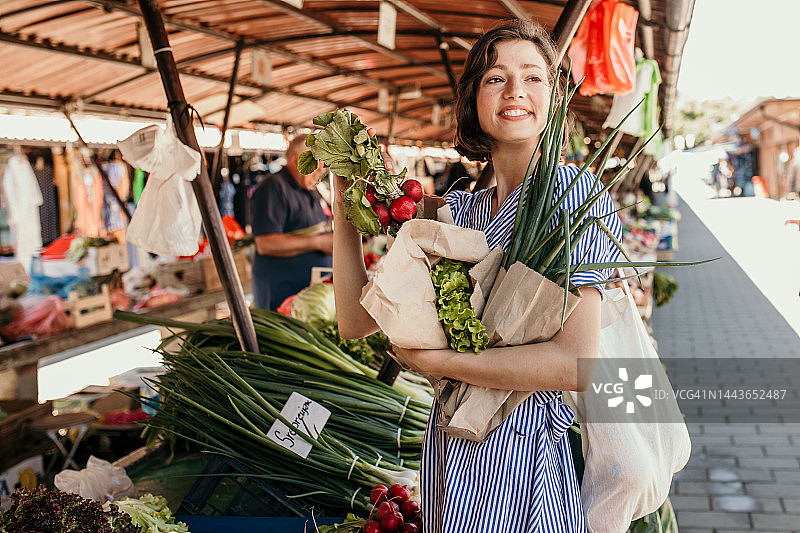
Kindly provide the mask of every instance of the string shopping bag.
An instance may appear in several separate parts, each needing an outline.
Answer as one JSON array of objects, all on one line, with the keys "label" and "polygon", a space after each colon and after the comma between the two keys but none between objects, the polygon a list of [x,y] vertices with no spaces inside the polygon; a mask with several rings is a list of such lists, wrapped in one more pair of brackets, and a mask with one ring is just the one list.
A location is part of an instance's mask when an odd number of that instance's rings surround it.
[{"label": "string shopping bag", "polygon": [[684,467],[690,456],[691,441],[669,381],[642,321],[626,282],[624,288],[608,289],[601,307],[601,326],[598,359],[587,363],[594,367],[594,374],[590,388],[583,392],[566,392],[563,399],[574,406],[580,426],[585,469],[581,487],[581,498],[586,516],[587,531],[594,533],[624,533],[632,521],[658,509],[667,498],[673,475]]}]

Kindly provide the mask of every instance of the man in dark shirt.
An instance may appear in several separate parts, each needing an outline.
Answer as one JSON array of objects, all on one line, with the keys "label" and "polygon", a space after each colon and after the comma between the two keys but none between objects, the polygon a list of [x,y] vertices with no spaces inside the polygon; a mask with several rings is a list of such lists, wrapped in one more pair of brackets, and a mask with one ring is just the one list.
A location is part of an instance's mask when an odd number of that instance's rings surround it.
[{"label": "man in dark shirt", "polygon": [[287,163],[278,173],[267,178],[255,189],[251,200],[252,228],[255,239],[256,251],[252,273],[255,307],[274,310],[289,296],[309,285],[312,266],[331,267],[333,240],[330,223],[330,217],[323,208],[322,199],[315,187],[322,171],[322,163],[314,173],[307,175],[300,174],[297,168],[298,157],[305,149],[305,135],[299,135],[290,142],[286,155]]}]

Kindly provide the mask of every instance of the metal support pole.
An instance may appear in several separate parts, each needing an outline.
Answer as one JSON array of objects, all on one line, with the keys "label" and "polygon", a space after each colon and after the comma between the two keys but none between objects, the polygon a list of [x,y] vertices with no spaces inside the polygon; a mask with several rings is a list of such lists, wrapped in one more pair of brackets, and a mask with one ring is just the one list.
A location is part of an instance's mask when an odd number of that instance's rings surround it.
[{"label": "metal support pole", "polygon": [[582,20],[590,5],[592,0],[569,0],[562,10],[561,14],[552,31],[551,37],[556,44],[557,53],[556,64],[561,62]]},{"label": "metal support pole", "polygon": [[223,120],[220,141],[214,154],[211,176],[213,181],[213,189],[215,192],[219,190],[220,180],[221,159],[224,151],[224,143],[229,121],[231,107],[238,76],[238,72],[243,44],[241,40],[236,45],[235,57]]},{"label": "metal support pole", "polygon": [[243,351],[258,352],[258,344],[251,316],[244,297],[244,293],[222,223],[219,211],[209,178],[207,164],[196,139],[190,107],[186,101],[157,0],[137,0],[151,41],[170,110],[178,136],[183,143],[200,153],[203,159],[200,169],[200,175],[191,182],[196,196],[215,265],[230,309],[234,328]]},{"label": "metal support pole", "polygon": [[457,97],[457,84],[450,60],[448,52],[449,47],[447,43],[443,41],[440,35],[437,35],[437,42],[443,65],[444,65],[452,91],[454,102]]},{"label": "metal support pole", "polygon": [[[113,185],[112,185],[108,176],[103,169],[98,160],[95,164],[103,181],[115,199],[128,222],[131,220],[131,215],[127,207],[118,194]],[[66,108],[62,108],[62,113],[64,114],[78,138],[79,143],[84,147],[88,149],[88,145],[83,138],[80,132],[76,126],[69,112]]]},{"label": "metal support pole", "polygon": [[394,142],[394,128],[396,119],[398,115],[399,102],[400,98],[400,89],[398,88],[395,92],[393,105],[393,109],[391,114],[387,133],[387,149],[388,151],[388,146]]}]

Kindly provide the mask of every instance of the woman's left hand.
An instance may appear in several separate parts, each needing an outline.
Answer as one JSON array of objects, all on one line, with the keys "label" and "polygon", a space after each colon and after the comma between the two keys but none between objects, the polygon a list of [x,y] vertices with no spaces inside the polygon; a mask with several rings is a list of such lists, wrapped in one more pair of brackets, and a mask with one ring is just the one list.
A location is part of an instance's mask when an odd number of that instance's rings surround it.
[{"label": "woman's left hand", "polygon": [[413,370],[425,376],[442,377],[441,369],[446,358],[446,350],[414,349],[402,348],[398,346],[392,345],[392,351],[397,362],[404,368]]}]

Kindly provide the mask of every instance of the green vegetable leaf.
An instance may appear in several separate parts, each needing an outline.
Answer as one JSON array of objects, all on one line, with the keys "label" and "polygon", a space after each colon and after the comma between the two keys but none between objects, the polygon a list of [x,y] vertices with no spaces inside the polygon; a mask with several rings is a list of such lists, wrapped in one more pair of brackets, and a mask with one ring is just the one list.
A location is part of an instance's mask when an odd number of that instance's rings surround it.
[{"label": "green vegetable leaf", "polygon": [[297,166],[300,173],[305,175],[313,173],[317,169],[318,163],[317,159],[315,159],[311,151],[304,151],[299,155]]},{"label": "green vegetable leaf", "polygon": [[327,126],[327,125],[333,121],[333,113],[323,113],[312,119],[313,124],[323,127]]},{"label": "green vegetable leaf", "polygon": [[358,517],[351,513],[350,512],[342,523],[328,526],[326,525],[321,525],[316,528],[319,533],[353,533],[361,531],[366,523],[366,520]]},{"label": "green vegetable leaf", "polygon": [[310,134],[306,137],[305,144],[308,148],[309,147],[313,146],[316,137],[314,134]]},{"label": "green vegetable leaf", "polygon": [[431,269],[431,276],[437,297],[437,310],[439,319],[442,323],[447,338],[452,349],[462,352],[472,348],[477,354],[488,345],[488,337],[485,332],[485,328],[477,318],[476,314],[469,301],[472,292],[472,288],[469,280],[467,265],[463,262],[444,258]]},{"label": "green vegetable leaf", "polygon": [[361,129],[355,136],[353,140],[354,140],[355,143],[360,144],[366,143],[369,139],[369,136],[366,129]]},{"label": "green vegetable leaf", "polygon": [[367,235],[376,235],[380,234],[381,228],[379,220],[371,207],[365,206],[363,202],[364,192],[362,188],[358,186],[353,186],[346,191],[344,196],[346,216],[360,233]]}]

